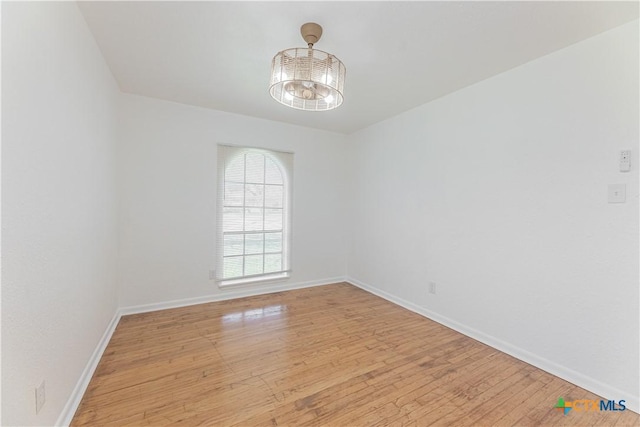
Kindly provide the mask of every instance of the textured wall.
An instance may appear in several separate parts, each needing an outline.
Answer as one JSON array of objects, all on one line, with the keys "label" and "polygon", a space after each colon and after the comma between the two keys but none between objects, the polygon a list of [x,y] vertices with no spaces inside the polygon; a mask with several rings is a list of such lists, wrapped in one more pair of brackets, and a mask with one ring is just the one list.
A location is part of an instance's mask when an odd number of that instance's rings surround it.
[{"label": "textured wall", "polygon": [[[351,278],[561,368],[621,394],[610,398],[638,397],[638,113],[638,22],[629,24],[549,55],[349,136],[345,136],[119,93],[75,3],[2,3],[2,251],[2,425],[49,425],[55,422],[117,307],[223,295],[207,276],[214,263],[215,223],[216,143],[240,144],[294,152],[293,274],[288,284],[313,283],[343,276],[347,270]],[[627,183],[627,204],[606,204],[607,184]],[[633,170],[623,175],[617,170],[618,151],[631,147]],[[34,388],[45,379],[48,401],[40,414],[35,415]],[[437,295],[426,292],[430,280],[437,284]]]},{"label": "textured wall", "polygon": [[[630,400],[633,395],[637,404],[639,384],[638,195],[638,21],[633,22],[564,49],[373,126],[352,136],[353,239],[349,259],[349,276],[506,345],[613,394],[610,398]],[[607,204],[607,185],[627,183],[627,204]],[[618,171],[618,156],[621,149],[633,149],[633,170],[625,174]],[[429,281],[436,282],[437,295],[428,294]]]},{"label": "textured wall", "polygon": [[[117,307],[116,271],[117,225],[116,217],[115,146],[117,87],[75,3],[44,3],[2,2],[2,380],[2,425],[51,425],[55,423]],[[46,404],[36,416],[34,390],[44,379],[46,383]]]},{"label": "textured wall", "polygon": [[[292,274],[285,284],[316,283],[346,275],[345,207],[347,198],[345,184],[347,173],[344,153],[346,141],[343,135],[131,95],[123,95],[121,107],[121,140],[119,148],[121,193],[120,226],[122,287],[120,303],[123,307],[210,296],[216,298],[225,293],[209,277],[209,270],[215,268],[215,240],[217,176],[217,143],[234,144],[294,152],[292,234]],[[272,285],[242,287],[242,290],[259,290]]]}]

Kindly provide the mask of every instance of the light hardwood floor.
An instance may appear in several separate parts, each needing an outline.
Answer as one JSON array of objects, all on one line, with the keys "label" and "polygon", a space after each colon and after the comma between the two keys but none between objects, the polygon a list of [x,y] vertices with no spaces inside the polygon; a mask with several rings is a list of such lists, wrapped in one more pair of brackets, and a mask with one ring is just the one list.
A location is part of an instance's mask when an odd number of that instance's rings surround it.
[{"label": "light hardwood floor", "polygon": [[405,425],[422,426],[488,426],[492,425],[545,426],[640,426],[640,416],[628,410],[615,412],[580,412],[573,410],[566,415],[553,407],[561,396],[567,401],[582,399],[601,400],[596,395],[440,325],[350,285],[344,283],[122,317],[75,416],[71,426],[183,425],[230,426],[278,425],[367,426]]}]

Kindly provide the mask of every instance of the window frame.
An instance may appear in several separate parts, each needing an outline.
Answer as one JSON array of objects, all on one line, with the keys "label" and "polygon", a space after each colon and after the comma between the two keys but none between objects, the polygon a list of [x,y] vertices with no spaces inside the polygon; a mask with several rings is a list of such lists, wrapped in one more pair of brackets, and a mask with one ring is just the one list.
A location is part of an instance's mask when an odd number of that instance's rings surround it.
[{"label": "window frame", "polygon": [[[291,275],[291,228],[292,194],[293,153],[260,148],[228,145],[218,145],[217,192],[216,199],[217,203],[215,280],[219,287],[224,287],[287,280]],[[244,160],[245,164],[243,182],[226,181],[227,168],[240,157],[248,154],[259,154],[269,159],[279,168],[282,178],[282,225],[281,270],[276,272],[252,274],[245,275],[244,264],[247,256],[246,247],[243,242],[242,254],[236,255],[227,255],[226,258],[237,256],[243,258],[243,275],[231,278],[224,278],[224,247],[225,235],[238,234],[245,236],[255,234],[263,234],[263,242],[269,230],[265,229],[265,210],[269,209],[264,198],[261,206],[247,206],[246,201],[246,185],[261,185],[247,180],[246,165],[246,156]],[[224,215],[225,207],[237,207],[243,209],[242,231],[224,231]],[[228,184],[243,185],[243,201],[241,206],[225,206],[225,189]],[[263,225],[261,230],[247,230],[246,216],[246,210],[252,207],[263,210]],[[263,251],[254,255],[262,255],[264,268],[264,257],[270,253],[266,251],[266,244],[263,243]],[[266,187],[271,184],[263,182],[263,192],[266,192]],[[246,236],[242,240],[246,243]]]}]

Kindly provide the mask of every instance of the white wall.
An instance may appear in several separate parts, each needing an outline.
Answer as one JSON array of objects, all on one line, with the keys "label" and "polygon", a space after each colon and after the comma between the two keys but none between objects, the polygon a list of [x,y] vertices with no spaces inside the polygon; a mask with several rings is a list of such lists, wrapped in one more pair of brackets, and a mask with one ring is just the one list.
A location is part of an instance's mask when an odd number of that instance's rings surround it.
[{"label": "white wall", "polygon": [[[75,3],[42,3],[2,2],[2,265],[2,425],[51,425],[55,423],[117,307],[116,273],[117,227],[115,188],[115,114],[117,87]],[[46,402],[41,412],[36,416],[34,390],[42,380],[46,380]]]},{"label": "white wall", "polygon": [[[638,298],[638,25],[637,21],[535,61],[354,134],[346,136],[130,95],[120,95],[75,3],[2,3],[2,140],[2,255],[2,425],[46,425],[55,423],[116,308],[230,296],[207,277],[215,258],[216,143],[248,145],[294,152],[293,274],[287,287],[342,279],[346,272],[356,282],[487,341],[618,399],[638,398]],[[627,183],[629,198],[627,204],[606,204],[608,183]],[[632,173],[617,173],[618,150],[634,149]],[[35,416],[34,389],[44,378],[47,385],[47,402],[41,414]],[[425,291],[429,280],[438,283],[435,297]],[[272,286],[252,286],[245,292],[263,292]]]},{"label": "white wall", "polygon": [[[614,399],[635,400],[634,407],[638,411],[639,362],[638,139],[638,20],[474,85],[354,134],[351,140],[353,180],[352,239],[348,266],[349,276],[358,283],[572,379]],[[626,204],[607,204],[607,184],[626,183],[628,199]],[[618,155],[620,149],[633,149],[633,172],[618,173]],[[430,280],[437,284],[437,295],[426,292]]]},{"label": "white wall", "polygon": [[[120,214],[121,291],[120,306],[127,307],[189,299],[225,297],[239,289],[221,291],[208,275],[215,263],[216,185],[217,143],[244,145],[294,152],[292,277],[283,284],[290,286],[325,282],[343,278],[346,273],[346,249],[344,211],[346,203],[346,163],[344,159],[345,137],[341,135],[232,114],[131,95],[122,95],[120,109],[122,138],[119,147],[122,204]],[[273,284],[242,288],[242,292],[260,292],[272,288]]]}]

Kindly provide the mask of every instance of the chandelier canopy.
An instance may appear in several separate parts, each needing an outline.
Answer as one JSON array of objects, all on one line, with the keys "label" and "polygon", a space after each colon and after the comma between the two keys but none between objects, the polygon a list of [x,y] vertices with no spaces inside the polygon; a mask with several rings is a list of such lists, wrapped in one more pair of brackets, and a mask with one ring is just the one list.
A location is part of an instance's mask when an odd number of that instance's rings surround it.
[{"label": "chandelier canopy", "polygon": [[310,111],[324,111],[334,109],[341,105],[344,99],[343,92],[346,69],[343,63],[334,55],[313,48],[314,44],[319,40],[322,34],[322,27],[315,23],[307,23],[301,26],[302,37],[308,44],[308,48],[290,48],[277,53],[273,59],[271,69],[270,95],[277,101],[292,108]]}]

